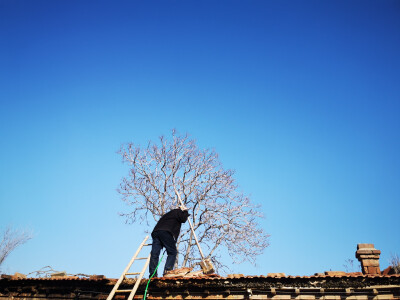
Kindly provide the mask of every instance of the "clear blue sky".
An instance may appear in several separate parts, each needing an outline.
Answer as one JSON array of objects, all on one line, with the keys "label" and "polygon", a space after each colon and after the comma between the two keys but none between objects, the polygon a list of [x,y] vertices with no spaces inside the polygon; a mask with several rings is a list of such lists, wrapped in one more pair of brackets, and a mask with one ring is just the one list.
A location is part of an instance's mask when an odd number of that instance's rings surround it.
[{"label": "clear blue sky", "polygon": [[2,268],[8,273],[29,273],[48,265],[72,273],[99,274],[117,278],[145,235],[143,226],[126,225],[118,213],[126,209],[116,191],[121,179],[129,171],[116,153],[122,143],[131,141],[142,144],[175,128],[182,133],[188,132],[202,148],[215,148],[226,168],[235,169],[239,187],[261,206],[265,216],[260,225],[271,235],[271,245],[257,261],[257,268],[247,264],[232,266],[233,272],[254,275],[281,272],[292,275],[307,275],[328,270],[344,270],[345,259],[354,258],[357,243],[372,243],[382,251],[381,266],[386,267],[391,253],[400,253],[398,212],[400,208],[400,7],[399,1],[135,1],[40,1],[0,0],[0,227],[31,228],[34,238],[11,254]]}]

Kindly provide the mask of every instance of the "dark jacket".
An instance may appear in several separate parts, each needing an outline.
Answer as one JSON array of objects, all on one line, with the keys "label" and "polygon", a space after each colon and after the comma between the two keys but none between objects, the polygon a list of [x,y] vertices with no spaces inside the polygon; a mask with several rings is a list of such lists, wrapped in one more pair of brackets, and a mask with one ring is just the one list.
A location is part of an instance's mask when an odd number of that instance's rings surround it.
[{"label": "dark jacket", "polygon": [[158,222],[153,230],[153,232],[161,230],[167,231],[171,233],[175,239],[176,240],[177,240],[180,232],[181,226],[181,224],[186,222],[188,218],[189,215],[187,210],[184,211],[180,209],[174,209],[162,216]]}]

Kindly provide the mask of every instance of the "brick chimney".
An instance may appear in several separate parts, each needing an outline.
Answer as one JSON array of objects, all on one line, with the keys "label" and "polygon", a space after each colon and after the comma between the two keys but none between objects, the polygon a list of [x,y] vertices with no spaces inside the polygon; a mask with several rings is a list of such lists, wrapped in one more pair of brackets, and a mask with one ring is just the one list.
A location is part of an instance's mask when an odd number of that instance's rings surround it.
[{"label": "brick chimney", "polygon": [[357,244],[356,258],[360,261],[361,265],[363,274],[372,275],[381,274],[379,264],[379,259],[381,252],[381,251],[374,248],[374,244]]}]

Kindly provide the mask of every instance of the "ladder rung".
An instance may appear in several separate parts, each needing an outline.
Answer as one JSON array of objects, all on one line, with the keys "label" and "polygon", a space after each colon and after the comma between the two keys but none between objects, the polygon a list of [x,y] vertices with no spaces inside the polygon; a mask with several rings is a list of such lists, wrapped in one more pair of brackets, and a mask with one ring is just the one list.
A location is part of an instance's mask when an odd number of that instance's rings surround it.
[{"label": "ladder rung", "polygon": [[[129,298],[128,296],[127,300],[134,300],[135,295],[138,289],[144,274],[145,270],[148,266],[149,265],[150,255],[148,257],[136,258],[143,246],[149,246],[153,244],[145,244],[149,236],[146,236],[142,243],[141,243],[139,247],[122,274],[111,291],[107,298],[107,300],[112,300],[115,295],[115,293],[129,293]],[[127,279],[126,275],[138,275],[135,279],[135,283],[132,289],[125,289],[117,290],[120,286],[124,279]],[[141,272],[135,272],[129,273],[129,270],[132,265],[136,259],[139,260],[146,260],[146,261],[143,268]]]}]

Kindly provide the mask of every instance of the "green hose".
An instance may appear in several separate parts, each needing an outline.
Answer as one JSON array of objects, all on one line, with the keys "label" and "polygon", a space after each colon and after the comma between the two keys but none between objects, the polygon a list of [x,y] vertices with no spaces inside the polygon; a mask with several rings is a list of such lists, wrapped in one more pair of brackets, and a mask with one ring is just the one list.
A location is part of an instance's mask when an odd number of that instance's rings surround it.
[{"label": "green hose", "polygon": [[[143,300],[146,300],[146,297],[149,284],[151,280],[154,276],[155,275],[160,264],[163,258],[164,254],[160,257],[162,258],[160,259],[155,270],[149,279],[147,283],[146,288],[144,293],[144,297]],[[164,252],[165,254],[165,251]]]}]

